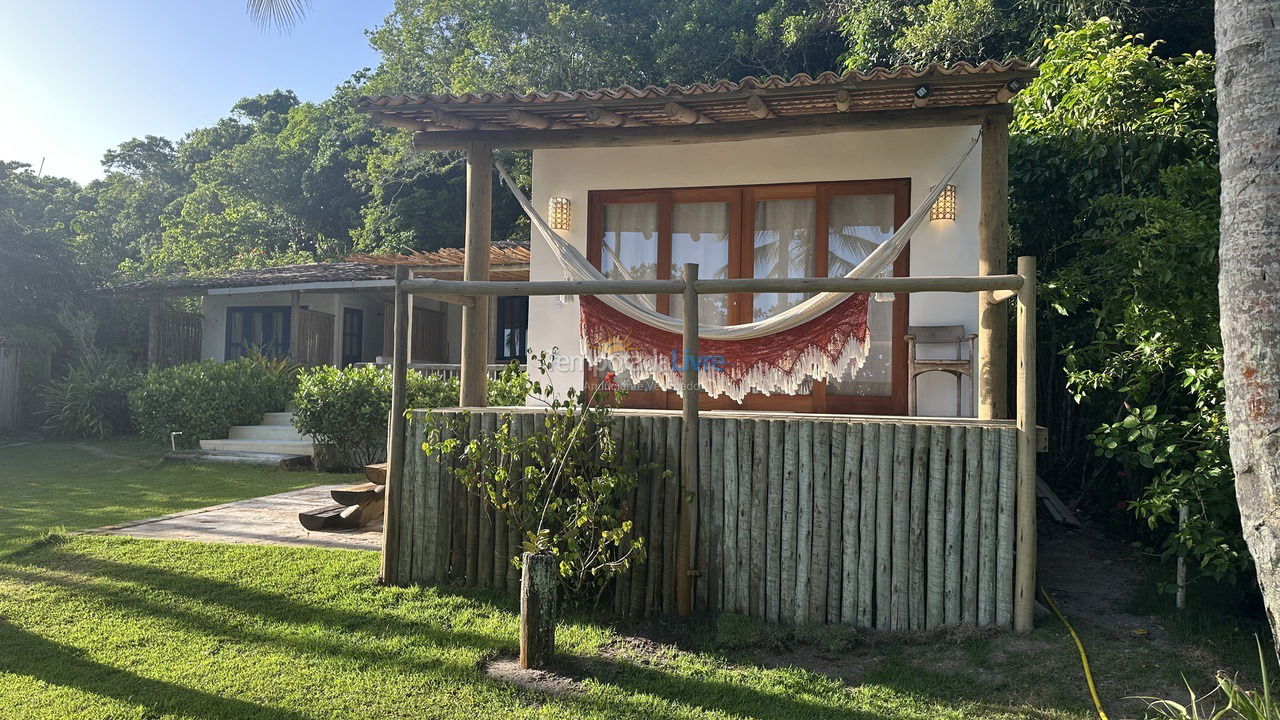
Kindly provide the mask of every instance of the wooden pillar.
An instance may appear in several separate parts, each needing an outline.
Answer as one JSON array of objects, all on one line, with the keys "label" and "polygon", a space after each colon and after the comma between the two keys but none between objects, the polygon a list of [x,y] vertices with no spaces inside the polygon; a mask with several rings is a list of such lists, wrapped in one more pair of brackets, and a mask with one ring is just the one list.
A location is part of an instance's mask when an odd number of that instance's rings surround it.
[{"label": "wooden pillar", "polygon": [[1014,627],[1019,633],[1032,630],[1035,598],[1037,537],[1036,518],[1036,463],[1037,459],[1036,426],[1036,262],[1034,257],[1019,257],[1018,274],[1023,278],[1023,286],[1018,290],[1016,315],[1017,357],[1016,400],[1017,454]]},{"label": "wooden pillar", "polygon": [[[488,280],[491,239],[492,148],[485,143],[475,142],[468,145],[466,158],[467,172],[465,254],[463,273],[463,280]],[[464,306],[462,310],[462,335],[460,383],[460,404],[464,407],[484,407],[487,403],[487,368],[490,342],[489,309],[492,299],[487,296],[476,296],[474,305]]]},{"label": "wooden pillar", "polygon": [[558,561],[552,554],[524,552],[522,556],[522,572],[520,596],[519,667],[523,669],[540,669],[549,666],[554,652],[556,617],[556,594]]},{"label": "wooden pillar", "polygon": [[[988,115],[983,124],[981,147],[981,171],[978,275],[1006,274],[1008,269],[1008,118],[1003,115]],[[1008,310],[1004,303],[989,303],[989,293],[980,293],[978,330],[977,395],[975,402],[978,417],[983,419],[1008,418],[1007,386],[1008,382]]]},{"label": "wooden pillar", "polygon": [[697,487],[699,431],[699,311],[698,296],[694,289],[694,284],[698,277],[699,267],[697,263],[685,263],[683,267],[684,290],[683,295],[683,359],[684,363],[681,448],[681,495],[676,556],[676,577],[677,611],[680,616],[689,616],[692,611],[693,587],[694,579],[691,559],[693,544],[693,521],[698,509],[696,491]]},{"label": "wooden pillar", "polygon": [[152,304],[149,309],[147,344],[147,363],[150,368],[158,365],[160,359],[161,309],[158,304]]},{"label": "wooden pillar", "polygon": [[380,581],[385,584],[397,585],[404,584],[408,579],[399,577],[399,566],[401,529],[400,524],[401,513],[400,500],[404,466],[405,397],[408,345],[408,305],[413,298],[402,290],[400,284],[408,275],[406,268],[397,264],[395,269],[394,318],[393,382],[388,426],[387,457],[388,464],[384,495],[384,526],[381,558]]}]

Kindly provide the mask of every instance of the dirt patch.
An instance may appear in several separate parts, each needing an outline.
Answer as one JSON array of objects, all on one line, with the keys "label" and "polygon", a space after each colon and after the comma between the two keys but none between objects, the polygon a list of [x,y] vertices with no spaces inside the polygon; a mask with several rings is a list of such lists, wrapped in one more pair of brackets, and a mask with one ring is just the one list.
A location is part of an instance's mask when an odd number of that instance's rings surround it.
[{"label": "dirt patch", "polygon": [[91,455],[107,459],[128,459],[130,456],[120,454],[107,450],[103,448],[88,444],[76,444],[75,447]]},{"label": "dirt patch", "polygon": [[516,656],[500,656],[481,663],[479,670],[489,677],[509,683],[525,689],[556,697],[580,693],[584,691],[580,668],[570,667],[546,669],[542,670],[524,669],[520,667]]},{"label": "dirt patch", "polygon": [[627,661],[642,665],[658,665],[665,664],[675,653],[679,652],[675,647],[662,644],[652,639],[638,636],[620,635],[612,638],[600,647],[600,654],[604,659],[612,661]]}]

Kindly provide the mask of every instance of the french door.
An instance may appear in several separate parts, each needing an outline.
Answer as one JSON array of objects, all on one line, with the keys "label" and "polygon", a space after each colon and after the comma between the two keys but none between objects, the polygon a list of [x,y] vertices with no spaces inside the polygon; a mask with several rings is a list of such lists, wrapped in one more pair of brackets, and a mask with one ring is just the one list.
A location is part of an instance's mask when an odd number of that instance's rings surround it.
[{"label": "french door", "polygon": [[[909,179],[732,187],[590,192],[588,256],[608,278],[653,279],[679,278],[683,263],[697,261],[701,278],[812,277],[844,275],[889,236],[909,215]],[[785,396],[750,393],[741,403],[703,396],[702,406],[708,409],[744,409],[897,414],[905,413],[907,296],[903,293],[869,305],[870,348],[864,368],[833,382],[815,382],[802,394]],[[729,325],[761,320],[804,301],[806,294],[748,293],[699,296],[702,322]],[[646,383],[630,383],[625,374],[618,380],[632,387],[625,404],[632,407],[679,408],[679,396]],[[680,316],[680,296],[654,296],[647,298],[659,312]],[[906,251],[895,264],[895,274],[907,275],[909,265]]]}]

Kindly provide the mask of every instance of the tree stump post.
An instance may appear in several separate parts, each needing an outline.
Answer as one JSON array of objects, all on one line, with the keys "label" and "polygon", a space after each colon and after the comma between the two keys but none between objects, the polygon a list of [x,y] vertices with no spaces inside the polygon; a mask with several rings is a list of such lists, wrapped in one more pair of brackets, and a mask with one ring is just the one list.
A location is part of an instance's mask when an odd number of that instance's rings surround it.
[{"label": "tree stump post", "polygon": [[548,666],[554,651],[555,638],[557,566],[555,557],[551,554],[524,552],[522,558],[522,570],[520,600],[520,642],[519,665],[520,669],[541,669]]}]

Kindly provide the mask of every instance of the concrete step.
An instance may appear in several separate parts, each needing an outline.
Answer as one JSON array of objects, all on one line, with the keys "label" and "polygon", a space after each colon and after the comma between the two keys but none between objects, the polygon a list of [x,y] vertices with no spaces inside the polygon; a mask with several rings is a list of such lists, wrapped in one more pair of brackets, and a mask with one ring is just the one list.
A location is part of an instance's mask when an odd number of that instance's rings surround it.
[{"label": "concrete step", "polygon": [[290,411],[274,412],[264,413],[261,425],[279,426],[280,425],[291,426],[293,413]]},{"label": "concrete step", "polygon": [[308,440],[262,440],[240,439],[217,439],[215,440],[200,440],[200,446],[202,450],[226,452],[253,453],[268,453],[286,455],[305,455],[310,456],[312,452],[312,442]]},{"label": "concrete step", "polygon": [[293,441],[308,440],[290,425],[253,425],[251,426],[234,426],[230,428],[229,438],[237,440],[264,440]]},{"label": "concrete step", "polygon": [[166,462],[208,462],[246,464],[275,467],[285,470],[300,470],[312,468],[311,456],[307,455],[248,452],[229,452],[205,450],[189,450],[169,453],[164,458]]}]

